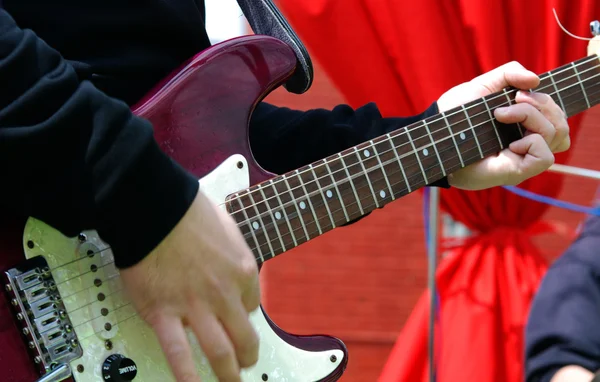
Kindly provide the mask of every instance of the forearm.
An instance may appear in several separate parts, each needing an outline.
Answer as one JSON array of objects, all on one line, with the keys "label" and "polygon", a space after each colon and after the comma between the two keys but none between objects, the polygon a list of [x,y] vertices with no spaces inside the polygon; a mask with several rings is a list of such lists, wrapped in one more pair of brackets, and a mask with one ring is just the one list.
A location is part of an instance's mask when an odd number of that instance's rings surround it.
[{"label": "forearm", "polygon": [[[302,111],[260,103],[253,115],[250,127],[250,139],[253,151],[258,162],[270,171],[279,174],[293,170],[308,164],[413,123],[435,114],[438,110],[435,103],[422,113],[414,116],[390,118],[383,118],[375,104],[371,103],[355,109],[347,105],[339,105],[331,110],[317,109]],[[434,185],[447,187],[446,178]]]},{"label": "forearm", "polygon": [[31,31],[20,29],[6,12],[0,8],[0,128],[0,208],[40,219],[69,235],[73,235],[82,229],[97,229],[100,234],[113,248],[118,266],[125,266],[136,262],[156,246],[184,214],[196,193],[197,181],[161,152],[153,137],[153,129],[149,122],[133,115],[125,103],[107,96],[88,82],[80,82],[73,68],[55,51]]}]

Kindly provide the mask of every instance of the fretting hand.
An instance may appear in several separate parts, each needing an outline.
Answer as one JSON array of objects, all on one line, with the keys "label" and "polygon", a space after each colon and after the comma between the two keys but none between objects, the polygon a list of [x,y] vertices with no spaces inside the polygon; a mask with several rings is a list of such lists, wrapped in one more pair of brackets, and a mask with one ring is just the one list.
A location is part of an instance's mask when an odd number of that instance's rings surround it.
[{"label": "fretting hand", "polygon": [[524,137],[512,143],[497,155],[489,157],[459,170],[448,176],[449,183],[454,187],[471,190],[477,190],[504,185],[515,185],[548,169],[554,162],[554,153],[565,151],[570,147],[569,127],[564,113],[549,95],[528,91],[539,85],[539,77],[516,62],[511,62],[455,87],[442,95],[438,101],[440,113],[511,86],[521,90],[516,93],[516,104],[494,110],[494,115],[499,122],[507,124],[520,123],[527,131]]}]

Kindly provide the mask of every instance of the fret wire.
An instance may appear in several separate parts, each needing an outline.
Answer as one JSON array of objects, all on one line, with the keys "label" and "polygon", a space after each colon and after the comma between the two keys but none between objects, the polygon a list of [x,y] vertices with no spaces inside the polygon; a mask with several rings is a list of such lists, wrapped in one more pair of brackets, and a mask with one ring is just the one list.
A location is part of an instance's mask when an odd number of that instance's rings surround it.
[{"label": "fret wire", "polygon": [[273,179],[271,179],[270,182],[274,193],[282,209],[282,214],[286,221],[289,230],[291,234],[294,245],[294,246],[298,246],[297,240],[295,234],[293,234],[293,229],[289,219],[289,217],[285,208],[285,206],[280,197],[280,195],[273,182]]},{"label": "fret wire", "polygon": [[554,77],[550,72],[547,77],[550,78],[552,84],[556,92],[554,93],[557,94],[557,95],[563,111],[566,115],[567,112],[567,109],[566,109],[561,96],[558,88],[554,80]]},{"label": "fret wire", "polygon": [[370,190],[376,205],[379,209],[379,204],[377,196],[376,196],[367,172],[362,159],[359,154],[357,147],[355,146],[354,148],[356,157],[358,162],[363,170],[366,179]]},{"label": "fret wire", "polygon": [[[278,237],[280,241],[281,247],[283,252],[287,251],[284,241],[283,241],[281,233],[279,229],[279,226],[275,219],[275,215],[270,205],[266,200],[267,200],[266,194],[264,193],[263,188],[260,183],[259,185],[258,183],[258,188],[262,196],[263,200],[263,201],[267,207],[270,216],[276,231]],[[275,252],[273,252],[274,256]]]},{"label": "fret wire", "polygon": [[575,65],[574,66],[574,62],[572,62],[573,69],[577,77],[577,79],[581,88],[583,96],[584,96],[587,106],[588,109],[591,108],[590,103],[587,96],[584,86],[578,71]]},{"label": "fret wire", "polygon": [[370,140],[369,142],[371,146],[375,153],[375,157],[376,157],[380,167],[384,176],[385,181],[389,190],[392,200],[395,200],[395,197],[394,192],[390,184],[386,171],[382,162],[381,161],[380,155],[373,142],[373,140]]},{"label": "fret wire", "polygon": [[[598,69],[599,65],[595,65],[594,67],[587,69],[582,72],[585,72],[593,70]],[[586,78],[586,82],[600,75],[600,74],[596,74]],[[508,96],[507,92],[506,94],[506,89],[504,89],[504,96]],[[567,86],[569,87],[579,85],[579,83],[572,85]],[[397,158],[399,158],[397,151],[395,151]],[[388,135],[387,133],[388,138],[390,137],[389,133]],[[458,113],[456,111],[453,115]],[[593,59],[597,61],[597,58]],[[566,79],[564,79],[560,81],[564,81]],[[508,99],[510,103],[510,98],[508,98]],[[464,120],[460,121],[458,122],[463,122]],[[342,154],[338,154],[339,157]],[[392,145],[395,149],[397,148]],[[470,108],[471,108],[475,106],[471,106]],[[581,65],[583,64],[578,64]],[[412,154],[414,153],[409,153]]]},{"label": "fret wire", "polygon": [[364,211],[362,205],[359,200],[357,192],[353,180],[352,182],[352,177],[351,177],[345,162],[341,153],[337,153],[341,161],[342,165],[342,166],[348,177],[348,181],[350,184],[352,188],[355,197],[358,202],[358,205],[361,215],[364,215]]},{"label": "fret wire", "polygon": [[462,167],[465,167],[462,156],[459,149],[458,144],[456,140],[455,135],[451,129],[451,127],[448,120],[446,116],[446,112],[442,113],[442,116],[445,122],[445,124],[449,132],[453,142],[454,146],[455,147],[458,154],[458,157],[460,161]]},{"label": "fret wire", "polygon": [[408,137],[408,139],[413,149],[413,152],[418,163],[422,174],[424,179],[425,184],[429,183],[425,172],[422,165],[419,155],[412,138],[409,131],[407,127],[404,128]]},{"label": "fret wire", "polygon": [[[593,57],[586,58],[585,62],[578,63],[577,65],[581,66],[582,65],[588,63],[592,61],[598,61],[598,57],[597,56]],[[81,260],[79,259],[67,262],[58,266],[52,269],[58,269],[75,262]],[[595,74],[585,79],[583,82],[587,82],[599,76],[600,74]],[[593,70],[598,69],[600,66],[596,64],[592,67],[583,71],[583,72],[587,72]],[[100,253],[103,251],[110,249],[110,246],[102,249],[94,253]],[[283,204],[276,191],[275,195],[278,199],[280,204]],[[576,104],[580,99],[578,99],[568,105],[570,106]],[[239,194],[236,194],[236,196],[230,199],[228,203],[231,203],[231,199],[239,198]],[[557,74],[565,71],[564,69],[562,70],[554,70]],[[269,180],[272,186],[276,178],[272,178],[274,179]],[[395,151],[396,157],[399,163],[399,157]],[[241,224],[246,224],[243,222],[238,222],[238,226]],[[556,93],[551,93],[549,95],[558,94],[558,89]],[[598,94],[599,92],[593,92],[592,95]],[[544,87],[538,90],[546,89],[548,87]],[[330,176],[333,180],[333,178],[329,169]],[[386,134],[389,140],[390,136],[391,135]],[[547,75],[549,73],[545,73],[541,76]],[[550,73],[550,79],[554,82],[552,78]],[[392,163],[392,161],[388,161],[387,164]],[[326,164],[326,160],[322,161]],[[561,103],[562,105],[562,99],[560,99]],[[597,84],[591,86],[597,86]],[[399,182],[395,183],[399,185]],[[235,211],[229,213],[235,213]],[[400,168],[402,169],[401,163]],[[443,114],[441,115],[445,118]],[[571,87],[572,85],[567,86]],[[408,186],[408,183],[405,184]],[[564,81],[564,79],[560,81]],[[566,112],[566,108],[564,111]],[[394,147],[393,145],[390,146]],[[556,90],[556,85],[555,88]],[[565,90],[567,89],[562,89]],[[390,151],[392,150],[387,150]]]},{"label": "fret wire", "polygon": [[444,178],[447,174],[440,156],[435,142],[433,138],[427,122],[423,119],[423,124],[426,129],[427,132],[431,142],[431,146],[433,146],[435,152],[441,167]]},{"label": "fret wire", "polygon": [[471,130],[471,132],[474,138],[481,157],[482,158],[484,157],[477,135],[472,124],[471,118],[468,113],[464,105],[460,106],[462,107],[463,111],[466,116],[466,120],[467,120],[470,127],[469,130]]},{"label": "fret wire", "polygon": [[[503,91],[503,93],[508,102],[509,106],[512,105],[513,105],[513,103],[508,93],[506,88],[504,88]],[[521,137],[524,137],[523,130],[523,129],[520,123],[518,121],[516,124]]]},{"label": "fret wire", "polygon": [[[252,206],[256,214],[256,218],[258,219],[258,222],[255,221],[254,223],[259,224],[263,232],[269,248],[271,254],[274,254],[275,252],[271,244],[271,241],[269,237],[261,214],[257,207],[257,204],[251,192],[246,193],[249,197]],[[249,225],[253,228],[253,223]]]},{"label": "fret wire", "polygon": [[319,220],[316,215],[316,210],[315,210],[311,200],[308,192],[300,175],[298,170],[296,170],[296,175],[305,194],[308,202],[309,208],[310,208],[316,225],[318,230],[319,234],[322,234],[322,229],[320,225]]},{"label": "fret wire", "polygon": [[406,184],[408,188],[409,193],[412,192],[411,187],[409,183],[404,169],[402,164],[396,147],[389,133],[386,136],[394,152],[400,168],[404,179]]},{"label": "fret wire", "polygon": [[252,226],[249,222],[251,221],[250,220],[244,206],[241,201],[241,198],[239,198],[239,192],[235,195],[238,197],[237,199],[241,209],[245,218],[245,223],[249,230],[257,247],[256,248],[262,261],[264,262],[264,256],[261,249],[256,236],[254,232],[254,230]]},{"label": "fret wire", "polygon": [[331,169],[328,164],[327,159],[323,159],[323,161],[327,169],[328,174],[331,179],[332,183],[336,190],[337,195],[339,198],[340,205],[342,206],[343,212],[347,223],[351,220],[350,219],[342,198],[342,194],[339,189],[338,185],[335,179],[332,174]]},{"label": "fret wire", "polygon": [[316,173],[312,164],[309,164],[309,167],[313,175],[320,194],[323,200],[324,205],[326,209],[332,225],[332,229],[336,227],[336,223],[330,210],[329,204],[327,200],[326,199],[325,193],[322,188],[319,181]]},{"label": "fret wire", "polygon": [[292,192],[292,188],[291,188],[287,179],[286,174],[283,174],[283,179],[288,190],[288,194],[291,196],[291,200],[290,200],[294,206],[298,215],[298,218],[300,222],[305,233],[305,237],[307,241],[311,239],[308,233],[304,219],[299,209],[298,204],[295,197]]},{"label": "fret wire", "polygon": [[485,97],[482,98],[486,108],[491,121],[501,149],[504,149],[504,146],[500,137],[497,127],[496,122],[493,116]]}]

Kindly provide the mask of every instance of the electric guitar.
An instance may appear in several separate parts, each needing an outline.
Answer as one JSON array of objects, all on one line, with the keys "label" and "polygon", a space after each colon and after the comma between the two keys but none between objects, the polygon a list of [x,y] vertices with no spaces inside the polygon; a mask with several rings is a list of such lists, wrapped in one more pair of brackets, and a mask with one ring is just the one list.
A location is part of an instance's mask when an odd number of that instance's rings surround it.
[{"label": "electric guitar", "polygon": [[[198,177],[202,191],[234,218],[260,265],[271,258],[362,216],[482,158],[496,153],[525,134],[520,125],[503,125],[493,118],[494,108],[514,103],[515,90],[510,88],[363,143],[286,174],[276,175],[264,171],[253,158],[248,139],[248,123],[255,105],[292,75],[296,66],[296,57],[288,45],[275,38],[256,35],[229,40],[200,53],[160,84],[133,109],[134,113],[151,121],[156,129],[155,135],[163,150]],[[10,219],[0,218],[0,268],[4,271],[6,292],[0,300],[0,372],[4,381],[56,381],[66,379],[78,381],[172,381],[173,377],[153,332],[136,313],[124,294],[110,247],[94,230],[82,232],[76,237],[66,237],[42,221]],[[272,322],[261,307],[251,314],[251,320],[260,337],[259,362],[243,372],[242,381],[334,381],[340,378],[348,361],[347,349],[340,340],[326,336],[298,336],[286,333]],[[544,74],[536,91],[549,93],[570,117],[600,103],[600,62],[594,48],[589,56]],[[194,337],[189,335],[203,382],[215,381],[215,377]]]}]

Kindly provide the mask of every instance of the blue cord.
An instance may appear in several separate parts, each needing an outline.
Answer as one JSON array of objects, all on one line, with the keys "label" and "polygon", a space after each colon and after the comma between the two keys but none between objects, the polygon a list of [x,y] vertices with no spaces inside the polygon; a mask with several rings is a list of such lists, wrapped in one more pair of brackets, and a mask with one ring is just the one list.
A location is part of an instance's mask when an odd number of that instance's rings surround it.
[{"label": "blue cord", "polygon": [[531,192],[517,187],[511,186],[502,186],[507,190],[513,193],[531,200],[560,208],[591,215],[600,216],[600,207],[589,207],[568,202],[542,195]]}]

